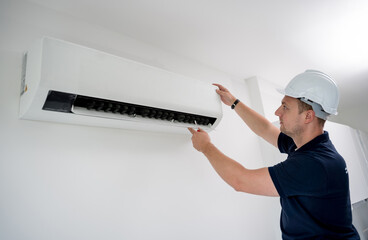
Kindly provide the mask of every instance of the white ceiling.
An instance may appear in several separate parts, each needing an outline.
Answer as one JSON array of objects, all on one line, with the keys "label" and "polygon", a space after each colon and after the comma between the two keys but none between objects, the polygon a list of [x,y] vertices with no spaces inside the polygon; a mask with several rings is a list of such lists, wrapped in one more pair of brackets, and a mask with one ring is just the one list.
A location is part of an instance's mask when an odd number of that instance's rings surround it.
[{"label": "white ceiling", "polygon": [[368,124],[365,123],[368,115],[368,0],[310,0],[306,1],[286,0],[259,0],[255,1],[245,0],[106,0],[102,1],[92,0],[28,0],[35,3],[104,27],[153,45],[162,49],[178,54],[239,77],[246,78],[256,75],[283,86],[295,75],[307,69],[316,69],[326,72],[335,78],[341,90],[340,116],[335,120],[368,131]]}]

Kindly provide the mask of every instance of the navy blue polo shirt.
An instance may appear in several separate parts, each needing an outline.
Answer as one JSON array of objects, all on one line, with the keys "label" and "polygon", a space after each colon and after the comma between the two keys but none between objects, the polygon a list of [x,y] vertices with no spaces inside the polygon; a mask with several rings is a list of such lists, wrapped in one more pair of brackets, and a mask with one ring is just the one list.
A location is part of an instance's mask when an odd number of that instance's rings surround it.
[{"label": "navy blue polo shirt", "polygon": [[278,139],[278,146],[281,153],[288,153],[288,159],[272,167],[269,167],[269,172],[275,186],[280,196],[280,200],[282,208],[281,217],[281,227],[283,239],[360,239],[358,234],[355,228],[352,224],[352,216],[350,199],[348,174],[345,161],[342,157],[336,150],[329,138],[328,132],[325,132],[304,145],[297,150],[294,142],[291,138],[281,132]]}]

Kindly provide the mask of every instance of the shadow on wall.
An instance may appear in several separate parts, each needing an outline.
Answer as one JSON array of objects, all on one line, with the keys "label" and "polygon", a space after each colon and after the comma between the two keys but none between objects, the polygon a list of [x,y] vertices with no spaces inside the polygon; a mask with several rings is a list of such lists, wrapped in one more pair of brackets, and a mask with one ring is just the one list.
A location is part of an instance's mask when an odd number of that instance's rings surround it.
[{"label": "shadow on wall", "polygon": [[357,230],[362,240],[368,240],[368,199],[364,199],[366,200],[363,200],[354,204],[353,205],[353,223]]}]

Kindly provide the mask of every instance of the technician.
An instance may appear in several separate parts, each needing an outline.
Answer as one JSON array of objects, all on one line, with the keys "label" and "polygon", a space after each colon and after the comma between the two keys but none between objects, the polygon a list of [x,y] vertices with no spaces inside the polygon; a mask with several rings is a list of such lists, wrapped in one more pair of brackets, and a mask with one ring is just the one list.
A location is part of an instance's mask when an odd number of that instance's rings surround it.
[{"label": "technician", "polygon": [[284,96],[281,105],[275,112],[280,121],[280,129],[232,95],[226,88],[218,84],[216,91],[225,105],[231,106],[252,131],[280,150],[280,152],[289,154],[287,159],[275,166],[252,170],[244,167],[234,160],[228,157],[212,144],[209,135],[201,129],[197,131],[191,128],[188,129],[192,134],[192,142],[195,149],[203,153],[208,159],[221,178],[237,191],[260,195],[279,197],[282,206],[281,221],[282,239],[361,239],[352,223],[352,217],[349,187],[348,171],[344,160],[330,141],[328,132],[323,130],[325,121],[329,115],[336,115],[339,99],[339,93],[336,83],[327,75],[318,71],[308,70],[293,78],[282,92]]}]

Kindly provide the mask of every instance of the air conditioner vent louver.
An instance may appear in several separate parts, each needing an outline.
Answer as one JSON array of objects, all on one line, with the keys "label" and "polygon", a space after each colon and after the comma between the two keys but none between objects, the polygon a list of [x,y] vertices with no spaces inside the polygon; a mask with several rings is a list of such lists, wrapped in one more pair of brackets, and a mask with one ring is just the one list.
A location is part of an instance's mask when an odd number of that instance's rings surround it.
[{"label": "air conditioner vent louver", "polygon": [[119,115],[128,116],[132,118],[144,118],[183,123],[187,123],[205,126],[210,126],[214,124],[217,118],[208,117],[195,114],[180,112],[148,106],[144,106],[130,103],[114,101],[110,100],[79,95],[50,90],[49,92],[44,105],[42,109],[52,111],[68,113],[72,113],[91,116],[112,118],[115,119],[124,119],[124,117]]}]

